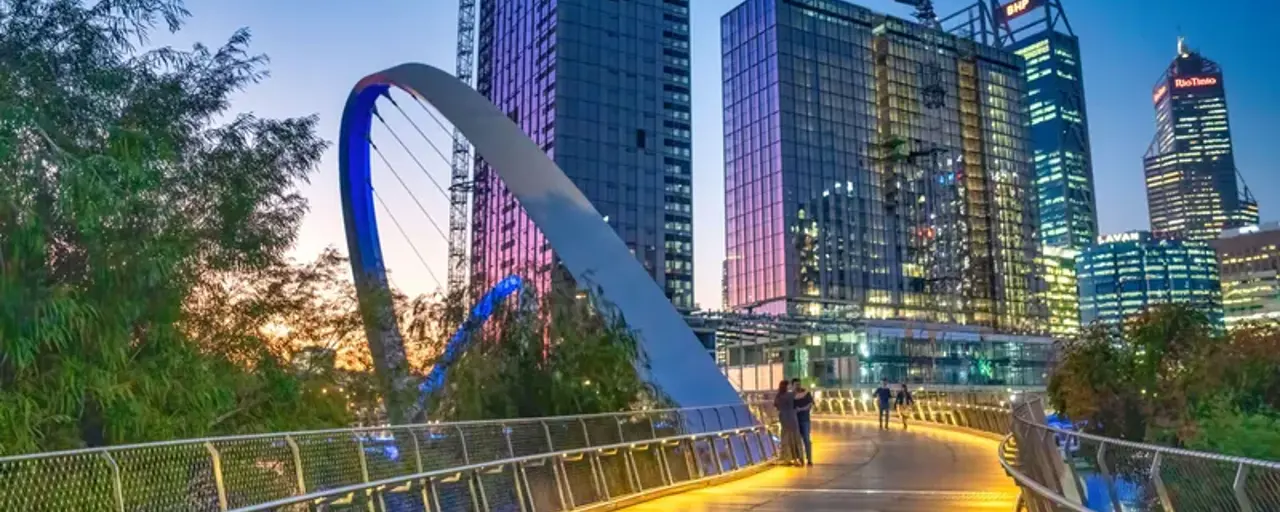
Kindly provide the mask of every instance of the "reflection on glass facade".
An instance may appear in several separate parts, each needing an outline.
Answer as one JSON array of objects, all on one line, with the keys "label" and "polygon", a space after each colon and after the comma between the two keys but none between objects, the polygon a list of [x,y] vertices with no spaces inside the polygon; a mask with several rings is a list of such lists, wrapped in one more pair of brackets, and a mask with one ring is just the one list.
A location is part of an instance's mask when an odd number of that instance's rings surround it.
[{"label": "reflection on glass facade", "polygon": [[1031,136],[1039,214],[1039,234],[1041,242],[1048,246],[1081,249],[1091,244],[1097,235],[1097,219],[1079,40],[1075,35],[1060,1],[1054,0],[1007,0],[1001,4],[983,0],[943,19],[941,23],[951,33],[1010,50],[1025,58],[1026,100],[1030,115]]},{"label": "reflection on glass facade", "polygon": [[723,314],[691,318],[690,323],[705,334],[713,333],[717,361],[734,384],[745,390],[767,390],[783,378],[811,379],[818,386],[831,388],[878,384],[883,377],[895,382],[918,384],[1044,386],[1053,348],[1051,338],[997,334],[982,328],[882,320],[846,321],[808,317],[775,318],[759,316]]},{"label": "reflection on glass facade", "polygon": [[1239,184],[1229,127],[1223,74],[1217,63],[1188,48],[1180,38],[1177,56],[1153,89],[1157,131],[1144,159],[1149,214],[1152,231],[1195,240],[1213,240],[1225,229],[1258,224],[1257,204]]},{"label": "reflection on glass facade", "polygon": [[1076,270],[1076,259],[1080,252],[1073,249],[1045,245],[1041,254],[1038,267],[1045,284],[1042,290],[1041,302],[1046,306],[1049,316],[1049,332],[1055,339],[1065,339],[1077,335],[1080,330],[1079,294]]},{"label": "reflection on glass facade", "polygon": [[[747,0],[725,15],[721,21],[725,116],[724,120],[729,308],[760,313],[854,316],[982,326],[1005,332],[1042,332],[1045,313],[1032,305],[1037,223],[1021,56],[836,0]],[[943,92],[942,108],[926,108],[925,91],[935,86]]]},{"label": "reflection on glass facade", "polygon": [[1223,318],[1218,265],[1214,249],[1204,242],[1190,241],[1153,235],[1145,230],[1099,237],[1097,244],[1083,251],[1077,260],[1077,270],[1082,324],[1088,325],[1098,322],[1119,326],[1130,316],[1144,312],[1149,306],[1168,303],[1188,303],[1204,309],[1214,321],[1220,324]]},{"label": "reflection on glass facade", "polygon": [[[688,0],[480,0],[477,89],[506,112],[548,153],[600,212],[679,309],[693,309],[690,70]],[[541,234],[483,160],[477,160],[472,254],[473,284],[488,286],[511,273],[521,273],[542,289],[568,273],[553,272],[555,260]]]},{"label": "reflection on glass facade", "polygon": [[1272,322],[1280,320],[1280,223],[1273,222],[1258,226],[1249,226],[1223,232],[1222,237],[1211,242],[1216,251],[1220,264],[1224,313],[1226,326],[1230,329],[1249,322]]}]

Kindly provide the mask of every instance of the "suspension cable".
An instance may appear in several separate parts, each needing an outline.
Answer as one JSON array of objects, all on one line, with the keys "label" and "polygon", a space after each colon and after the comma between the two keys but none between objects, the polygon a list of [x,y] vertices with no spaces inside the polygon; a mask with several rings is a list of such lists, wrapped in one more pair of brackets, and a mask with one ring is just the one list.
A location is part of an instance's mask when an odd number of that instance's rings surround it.
[{"label": "suspension cable", "polygon": [[374,142],[370,138],[369,142],[370,146],[388,168],[396,179],[410,196],[419,209],[428,220],[439,235],[446,240],[448,239],[444,232],[431,216],[413,192]]},{"label": "suspension cable", "polygon": [[[376,109],[372,112],[386,128],[394,138],[431,182],[444,198],[448,199],[448,194],[445,190],[430,173],[424,165],[395,131],[390,126]],[[451,165],[451,163],[429,138],[425,140],[431,146],[447,165]]]},{"label": "suspension cable", "polygon": [[451,132],[451,131],[439,118],[424,102],[415,95],[410,95],[417,103],[433,120],[442,131]]},{"label": "suspension cable", "polygon": [[394,225],[405,240],[421,264],[438,288],[442,286],[439,280],[425,260],[421,253],[406,232],[395,216],[393,212],[382,198],[376,189],[372,189],[374,197],[386,212]]}]

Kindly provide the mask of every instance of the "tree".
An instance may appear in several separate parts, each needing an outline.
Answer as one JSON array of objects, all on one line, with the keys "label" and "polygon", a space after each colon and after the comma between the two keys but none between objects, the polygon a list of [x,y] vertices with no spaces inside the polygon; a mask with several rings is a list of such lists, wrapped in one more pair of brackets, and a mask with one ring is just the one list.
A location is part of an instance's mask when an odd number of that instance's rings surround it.
[{"label": "tree", "polygon": [[[230,95],[266,76],[264,57],[248,53],[249,33],[240,29],[218,48],[136,50],[156,27],[177,31],[187,14],[179,0],[0,0],[0,343],[0,452],[26,451],[255,430],[330,425],[347,420],[344,403],[313,380],[299,374],[268,337],[248,323],[218,325],[219,319],[202,317],[201,300],[212,300],[230,276],[267,276],[289,267],[286,256],[307,206],[295,187],[314,169],[327,144],[315,135],[315,117],[274,120],[243,114],[218,123],[227,113]],[[254,306],[287,311],[294,305],[268,302]],[[244,311],[248,319],[262,312]]]},{"label": "tree", "polygon": [[557,287],[555,291],[542,296],[531,290],[502,304],[484,327],[474,330],[470,347],[450,369],[446,386],[433,397],[432,419],[467,420],[613,412],[666,402],[662,395],[642,380],[646,362],[634,334],[625,326],[625,320],[612,313],[614,307],[595,294]]},{"label": "tree", "polygon": [[1048,391],[1054,406],[1090,432],[1132,440],[1203,448],[1238,455],[1276,458],[1276,425],[1280,423],[1280,329],[1275,324],[1250,326],[1227,333],[1215,327],[1207,316],[1192,306],[1176,304],[1156,307],[1129,320],[1120,330],[1097,325],[1062,346],[1062,357],[1051,378]]}]

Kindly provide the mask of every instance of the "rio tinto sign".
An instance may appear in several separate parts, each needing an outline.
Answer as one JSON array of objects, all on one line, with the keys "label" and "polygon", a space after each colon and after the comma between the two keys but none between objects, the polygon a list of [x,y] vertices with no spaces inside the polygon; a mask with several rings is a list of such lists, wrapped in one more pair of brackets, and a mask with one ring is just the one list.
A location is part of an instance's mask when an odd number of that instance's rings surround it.
[{"label": "rio tinto sign", "polygon": [[1000,22],[1007,22],[1015,18],[1028,13],[1043,5],[1044,0],[1015,0],[998,7],[997,16]]},{"label": "rio tinto sign", "polygon": [[1199,77],[1175,78],[1174,81],[1174,88],[1185,88],[1211,86],[1219,84],[1219,79],[1215,76],[1201,76]]}]

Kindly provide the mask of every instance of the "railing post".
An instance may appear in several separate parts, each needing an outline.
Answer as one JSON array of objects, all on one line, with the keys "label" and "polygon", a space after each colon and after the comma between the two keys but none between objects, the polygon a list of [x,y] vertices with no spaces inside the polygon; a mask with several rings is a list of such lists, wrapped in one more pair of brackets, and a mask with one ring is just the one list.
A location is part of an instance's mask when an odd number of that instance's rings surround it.
[{"label": "railing post", "polygon": [[[353,433],[357,443],[362,481],[364,483],[370,482],[370,478],[365,450],[365,446],[362,438],[358,434]],[[375,511],[374,500],[369,498],[366,502],[367,506],[366,508],[372,512]],[[368,494],[365,495],[368,498]]]},{"label": "railing post", "polygon": [[[562,484],[562,473],[561,468],[563,461],[563,457],[553,457],[547,462],[551,467],[561,509],[568,509],[572,507],[566,502],[565,490]],[[544,431],[548,445],[548,453],[553,453],[556,451],[549,427],[546,421],[539,421]],[[567,476],[564,479],[567,485]]]},{"label": "railing post", "polygon": [[102,456],[106,461],[111,469],[112,475],[113,497],[116,504],[117,512],[125,512],[125,507],[123,493],[123,487],[122,478],[119,466],[115,459],[111,456],[109,451],[104,450],[100,452]]},{"label": "railing post", "polygon": [[297,483],[299,494],[303,495],[307,494],[304,470],[300,450],[296,442],[291,435],[286,435],[285,440],[290,449],[294,464]]},{"label": "railing post", "polygon": [[1111,502],[1114,512],[1123,512],[1119,502],[1113,478],[1109,469],[1105,461],[1106,447],[1106,442],[1100,442],[1097,454],[1097,459],[1100,471],[1102,474],[1110,502]]},{"label": "railing post", "polygon": [[228,510],[228,503],[222,470],[220,454],[211,442],[205,442],[204,445],[211,457],[212,469],[218,501],[218,510],[224,512]]},{"label": "railing post", "polygon": [[465,466],[466,465],[470,465],[471,461],[469,455],[469,450],[467,446],[467,442],[465,434],[462,430],[458,425],[454,425],[454,429],[458,434],[462,451]]},{"label": "railing post", "polygon": [[1156,491],[1164,512],[1175,512],[1167,490],[1161,475],[1162,452],[1156,450],[1153,460],[1150,472]]},{"label": "railing post", "polygon": [[1233,482],[1233,492],[1242,512],[1253,512],[1254,508],[1245,488],[1249,467],[1243,463],[1239,463],[1235,478]]}]

